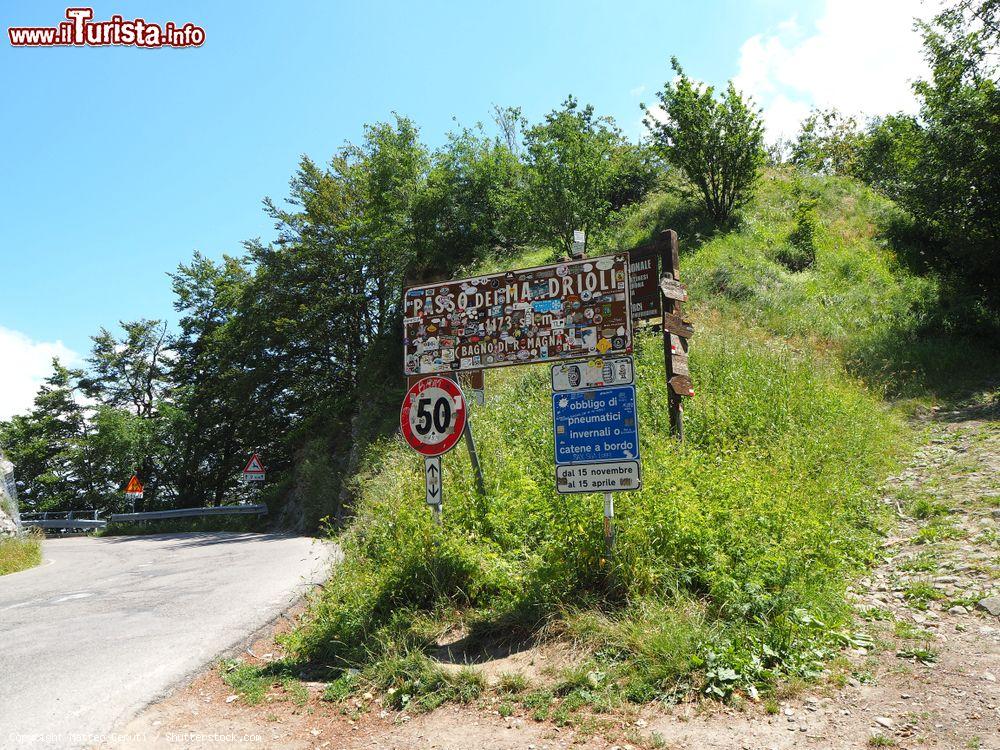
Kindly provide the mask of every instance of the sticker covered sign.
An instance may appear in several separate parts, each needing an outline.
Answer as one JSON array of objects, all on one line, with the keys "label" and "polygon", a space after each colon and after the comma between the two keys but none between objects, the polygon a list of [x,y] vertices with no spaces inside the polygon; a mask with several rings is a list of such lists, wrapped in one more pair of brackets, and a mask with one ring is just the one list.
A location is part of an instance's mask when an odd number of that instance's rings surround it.
[{"label": "sticker covered sign", "polygon": [[406,374],[429,374],[557,360],[632,353],[628,255],[621,254],[511,271],[474,278],[408,288],[404,292],[404,367]]}]

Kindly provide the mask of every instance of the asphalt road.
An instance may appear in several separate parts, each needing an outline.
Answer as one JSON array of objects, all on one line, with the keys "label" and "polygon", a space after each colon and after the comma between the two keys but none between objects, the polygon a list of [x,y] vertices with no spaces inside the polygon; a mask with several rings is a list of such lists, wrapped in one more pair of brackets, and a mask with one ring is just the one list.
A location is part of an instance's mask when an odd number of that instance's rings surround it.
[{"label": "asphalt road", "polygon": [[193,533],[133,537],[49,539],[44,543],[44,563],[36,569],[0,577],[0,748],[87,748],[153,700],[270,621],[329,571],[331,548],[308,538],[274,534]]}]

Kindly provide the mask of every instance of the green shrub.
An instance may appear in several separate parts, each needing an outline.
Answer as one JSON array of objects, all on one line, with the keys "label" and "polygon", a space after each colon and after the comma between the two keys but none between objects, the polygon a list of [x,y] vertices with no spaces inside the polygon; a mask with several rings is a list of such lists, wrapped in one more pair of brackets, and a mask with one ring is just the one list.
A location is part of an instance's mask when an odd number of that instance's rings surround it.
[{"label": "green shrub", "polygon": [[211,516],[156,520],[140,522],[118,523],[111,523],[96,532],[96,536],[124,536],[198,532],[206,533],[215,532],[259,532],[265,530],[269,522],[268,516],[246,515],[231,515],[229,516]]},{"label": "green shrub", "polygon": [[788,237],[788,244],[781,247],[777,255],[777,260],[791,272],[801,272],[813,266],[816,259],[818,223],[816,212],[819,197],[796,185],[794,192],[796,203],[794,215],[795,221],[794,228]]},{"label": "green shrub", "polygon": [[527,689],[529,683],[527,678],[519,672],[503,672],[499,675],[497,687],[500,692],[510,694],[515,694],[520,693]]}]

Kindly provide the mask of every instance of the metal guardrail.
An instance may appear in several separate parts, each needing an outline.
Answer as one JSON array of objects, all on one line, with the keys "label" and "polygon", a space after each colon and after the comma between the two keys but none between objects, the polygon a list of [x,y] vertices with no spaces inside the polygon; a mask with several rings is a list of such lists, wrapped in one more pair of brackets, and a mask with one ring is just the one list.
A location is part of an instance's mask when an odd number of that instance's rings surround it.
[{"label": "metal guardrail", "polygon": [[[82,530],[103,528],[107,522],[97,518],[97,511],[72,511],[68,512],[28,512],[21,515],[22,526],[45,529],[62,530],[78,529]],[[91,516],[91,518],[82,518],[77,514],[83,514]]]},{"label": "metal guardrail", "polygon": [[264,515],[268,513],[267,506],[262,504],[254,505],[241,505],[180,509],[122,514],[112,514],[108,520],[113,523],[118,523],[136,521],[161,520],[179,518],[230,515]]},{"label": "metal guardrail", "polygon": [[[177,509],[158,511],[118,514],[111,514],[109,519],[99,519],[96,511],[49,512],[24,513],[21,517],[22,525],[45,529],[61,530],[66,529],[94,529],[103,528],[109,523],[122,523],[195,517],[204,517],[234,515],[265,515],[269,512],[265,504],[254,505],[240,505]],[[76,514],[85,514],[92,518],[81,518]]]},{"label": "metal guardrail", "polygon": [[108,522],[102,519],[97,520],[85,519],[65,519],[33,520],[22,520],[23,527],[33,527],[45,529],[96,529],[105,527]]}]

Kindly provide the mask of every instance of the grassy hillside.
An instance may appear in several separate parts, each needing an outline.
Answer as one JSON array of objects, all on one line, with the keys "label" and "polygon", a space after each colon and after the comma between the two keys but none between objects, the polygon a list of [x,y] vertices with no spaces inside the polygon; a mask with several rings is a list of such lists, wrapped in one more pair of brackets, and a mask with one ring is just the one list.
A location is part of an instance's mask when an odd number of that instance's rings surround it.
[{"label": "grassy hillside", "polygon": [[[832,355],[851,373],[864,379],[869,388],[892,398],[949,396],[975,388],[997,370],[997,342],[984,333],[988,326],[977,323],[974,337],[967,333],[961,318],[972,310],[958,310],[968,301],[951,297],[935,276],[925,273],[915,220],[885,198],[849,178],[811,176],[784,169],[767,171],[754,198],[733,226],[720,230],[705,223],[696,210],[675,191],[650,200],[602,244],[606,249],[627,248],[647,240],[662,228],[676,228],[681,236],[682,276],[690,288],[695,314],[733,317],[791,342],[796,348]],[[812,245],[813,262],[802,268],[803,245]]]},{"label": "grassy hillside", "polygon": [[559,496],[554,489],[548,368],[515,368],[487,373],[487,405],[471,410],[488,486],[484,497],[476,492],[467,454],[461,446],[445,457],[444,529],[435,528],[423,500],[421,461],[397,438],[373,446],[356,481],[360,499],[354,524],[341,538],[346,560],[313,606],[306,625],[288,640],[297,664],[306,661],[332,671],[334,697],[364,686],[382,689],[395,705],[424,708],[483,689],[480,678],[465,672],[450,677],[427,657],[446,632],[489,645],[548,637],[571,638],[583,661],[553,684],[522,696],[547,711],[700,693],[717,696],[771,689],[784,677],[813,677],[852,635],[844,588],[874,558],[882,520],[876,494],[908,437],[901,418],[883,405],[879,392],[914,390],[925,376],[873,355],[902,332],[917,330],[936,293],[934,283],[907,270],[884,239],[884,228],[904,218],[891,204],[849,181],[770,173],[738,224],[721,231],[704,230],[696,212],[674,193],[657,196],[596,244],[595,251],[630,247],[669,225],[681,231],[682,263],[698,331],[692,343],[690,364],[697,395],[686,403],[686,443],[669,438],[660,339],[639,338],[637,356],[644,481],[643,491],[617,495],[618,543],[614,561],[604,560],[600,496]]}]

